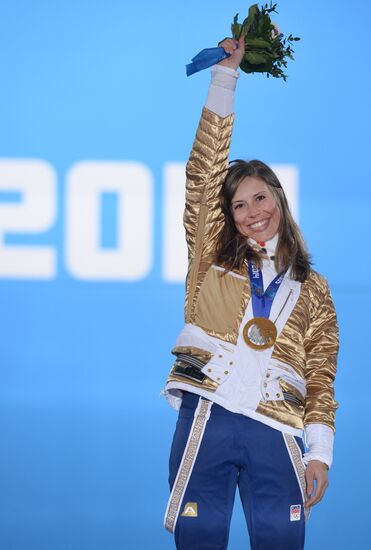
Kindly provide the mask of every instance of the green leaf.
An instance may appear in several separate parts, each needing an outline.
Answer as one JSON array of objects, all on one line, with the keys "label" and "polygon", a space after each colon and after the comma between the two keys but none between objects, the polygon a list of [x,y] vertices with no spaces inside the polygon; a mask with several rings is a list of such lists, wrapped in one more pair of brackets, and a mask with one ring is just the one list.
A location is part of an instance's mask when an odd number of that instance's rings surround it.
[{"label": "green leaf", "polygon": [[259,12],[258,4],[253,4],[249,9],[248,16],[244,21],[242,25],[242,32],[246,35],[244,36],[248,35],[254,25],[255,19]]},{"label": "green leaf", "polygon": [[245,53],[244,58],[250,63],[254,65],[263,64],[267,62],[267,57],[264,53],[260,53],[251,51],[249,51]]},{"label": "green leaf", "polygon": [[256,48],[266,48],[270,47],[270,42],[266,40],[264,40],[260,38],[253,38],[245,37],[245,45],[250,46]]},{"label": "green leaf", "polygon": [[232,35],[235,39],[239,39],[239,38],[241,34],[242,25],[237,23],[233,23],[231,26],[231,31]]},{"label": "green leaf", "polygon": [[293,41],[299,41],[300,37],[296,37],[291,34],[285,37],[281,34],[277,36],[272,35],[273,24],[269,14],[273,12],[277,13],[277,3],[270,2],[270,4],[266,3],[259,9],[258,4],[254,4],[249,8],[248,15],[242,24],[238,23],[238,14],[235,15],[231,28],[233,37],[238,38],[244,33],[245,39],[245,53],[240,66],[241,70],[248,73],[257,72],[266,73],[267,77],[282,78],[286,81],[287,75],[283,72],[282,67],[287,67],[287,59],[294,59],[293,55],[294,51],[291,46]]},{"label": "green leaf", "polygon": [[252,66],[243,58],[241,63],[240,65],[240,69],[245,72],[248,73],[254,72],[253,71]]},{"label": "green leaf", "polygon": [[248,13],[248,19],[250,18],[252,21],[258,13],[259,11],[258,4],[254,4],[250,6]]}]

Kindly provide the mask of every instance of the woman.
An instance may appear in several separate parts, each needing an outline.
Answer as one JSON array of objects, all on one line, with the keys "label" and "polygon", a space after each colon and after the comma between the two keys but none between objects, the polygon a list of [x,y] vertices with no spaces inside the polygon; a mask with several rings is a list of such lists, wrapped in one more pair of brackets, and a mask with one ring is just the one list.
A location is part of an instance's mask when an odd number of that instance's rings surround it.
[{"label": "woman", "polygon": [[[227,548],[230,521],[236,487],[240,492],[253,550],[298,550],[304,547],[305,521],[312,506],[321,500],[328,484],[328,469],[331,465],[336,403],[333,390],[338,346],[338,332],[335,310],[326,280],[313,270],[299,230],[292,217],[281,184],[270,168],[260,161],[235,161],[228,166],[228,155],[233,123],[233,97],[244,48],[243,36],[239,42],[227,38],[219,44],[232,55],[212,68],[212,82],[187,167],[186,204],[184,219],[189,256],[189,266],[186,285],[185,326],[178,337],[174,351],[176,360],[168,378],[164,392],[170,404],[180,411],[170,457],[170,497],[165,516],[165,527],[175,534],[176,548],[190,550]],[[304,452],[303,429],[308,450]]]}]

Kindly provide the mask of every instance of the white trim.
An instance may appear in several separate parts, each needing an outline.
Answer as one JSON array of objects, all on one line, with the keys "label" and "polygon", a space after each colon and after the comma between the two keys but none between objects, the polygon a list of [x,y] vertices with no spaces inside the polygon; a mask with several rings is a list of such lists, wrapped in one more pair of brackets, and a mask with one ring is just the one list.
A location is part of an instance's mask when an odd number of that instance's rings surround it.
[{"label": "white trim", "polygon": [[[290,434],[286,433],[282,433],[285,444],[297,479],[300,490],[302,496],[305,519],[308,520],[310,513],[310,509],[306,509],[304,505],[306,500],[306,486],[305,469],[305,465],[303,461],[301,449],[295,439],[295,437]],[[301,471],[299,471],[299,466],[299,461],[302,467]]]},{"label": "white trim", "polygon": [[[294,471],[297,479],[301,494],[302,495],[303,503],[305,502],[305,496],[304,489],[302,485],[296,463],[293,455],[292,448],[290,448],[290,444],[292,445],[294,442],[295,446],[297,446],[296,442],[294,438],[291,434],[282,433],[286,448],[293,466]],[[300,456],[301,452],[299,447]]]},{"label": "white trim", "polygon": [[[274,321],[277,329],[277,336],[279,337],[291,315],[299,298],[301,289],[301,283],[290,279],[289,273],[286,273],[282,282],[273,301],[269,317],[270,320]],[[274,276],[275,270],[270,273],[270,278]],[[280,314],[281,308],[284,306],[282,312]],[[288,300],[285,306],[285,302],[288,297]],[[263,271],[268,271],[263,268]],[[268,279],[267,282],[271,282]]]},{"label": "white trim", "polygon": [[[252,419],[260,422],[281,432],[285,432],[298,437],[303,438],[303,429],[295,428],[271,418],[265,415],[247,408],[234,407],[232,401],[225,398],[219,394],[217,390],[213,392],[192,385],[185,382],[175,381],[171,381],[166,384],[166,387],[162,394],[166,397],[169,404],[174,410],[179,410],[180,405],[174,403],[167,398],[167,394],[180,391],[187,391],[206,398],[221,406],[231,412],[244,415]],[[260,389],[256,399],[259,402],[261,398]],[[176,393],[176,397],[180,394]]]},{"label": "white trim", "polygon": [[177,520],[179,515],[180,509],[198,453],[210,414],[212,403],[200,397],[199,402],[194,414],[194,418],[179,468],[169,499],[164,518],[164,526],[169,532],[174,533]]},{"label": "white trim", "polygon": [[303,460],[306,465],[311,460],[319,460],[325,463],[330,468],[332,464],[333,455],[334,431],[327,425],[316,423],[306,424],[305,427],[306,444],[309,450],[304,455]]},{"label": "white trim", "polygon": [[229,275],[242,280],[247,280],[247,277],[241,275],[225,269],[225,268],[212,264],[211,266],[212,268],[217,270],[222,271]]},{"label": "white trim", "polygon": [[[218,392],[219,391],[213,392],[192,385],[185,382],[175,381],[167,382],[163,395],[166,396],[167,392],[172,393],[175,391],[187,391],[206,398],[223,407],[231,412],[242,414],[252,419],[256,420],[281,432],[286,432],[297,437],[303,438],[303,429],[295,428],[281,422],[275,420],[265,415],[247,408],[234,407],[232,401],[221,396]],[[175,406],[173,402],[168,399],[167,400],[170,406],[175,410],[179,410],[180,406]],[[261,395],[260,390],[257,396],[258,403],[261,399]]]}]

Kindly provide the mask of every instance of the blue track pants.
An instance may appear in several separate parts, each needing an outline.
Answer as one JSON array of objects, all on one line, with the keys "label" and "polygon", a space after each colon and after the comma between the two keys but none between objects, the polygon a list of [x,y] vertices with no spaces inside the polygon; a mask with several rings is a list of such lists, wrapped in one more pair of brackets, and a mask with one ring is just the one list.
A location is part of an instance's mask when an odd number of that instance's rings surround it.
[{"label": "blue track pants", "polygon": [[[195,411],[200,404],[200,397],[191,393],[185,393],[171,448],[169,484],[178,501],[178,514],[174,523],[175,542],[178,550],[226,550],[228,543],[229,529],[236,488],[238,486],[248,527],[252,550],[302,550],[304,545],[305,521],[303,503],[305,488],[304,466],[301,460],[304,449],[301,439],[281,432],[243,415],[232,413],[213,403],[196,453],[192,471],[188,477],[181,472],[189,461],[184,450],[195,448],[194,441],[190,439],[194,425]],[[202,400],[205,405],[210,406],[210,402]],[[178,489],[179,482],[183,488],[183,492]]]}]

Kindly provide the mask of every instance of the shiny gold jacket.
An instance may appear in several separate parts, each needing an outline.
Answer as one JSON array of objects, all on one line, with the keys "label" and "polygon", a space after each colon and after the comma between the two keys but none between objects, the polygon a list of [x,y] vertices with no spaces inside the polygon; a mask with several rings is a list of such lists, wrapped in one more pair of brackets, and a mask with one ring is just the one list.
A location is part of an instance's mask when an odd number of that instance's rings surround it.
[{"label": "shiny gold jacket", "polygon": [[[198,326],[210,335],[236,345],[241,323],[250,298],[249,278],[223,277],[220,270],[210,269],[215,259],[215,249],[218,236],[224,221],[219,204],[219,192],[226,175],[234,114],[222,118],[205,107],[203,111],[189,160],[187,164],[186,201],[184,216],[189,263],[186,284],[185,322]],[[338,347],[338,326],[332,298],[326,279],[312,270],[309,277],[301,286],[300,294],[293,310],[274,345],[272,358],[289,365],[306,381],[307,394],[302,406],[283,401],[260,401],[257,412],[296,428],[301,428],[308,423],[320,423],[334,428],[334,418],[337,404],[334,398],[333,384],[335,376]],[[199,348],[190,347],[186,348],[175,347],[173,354],[187,353],[207,362],[210,358],[210,353]],[[207,379],[202,383],[202,387],[215,392],[216,382]],[[181,376],[175,375],[172,369],[167,381],[182,380]]]}]

